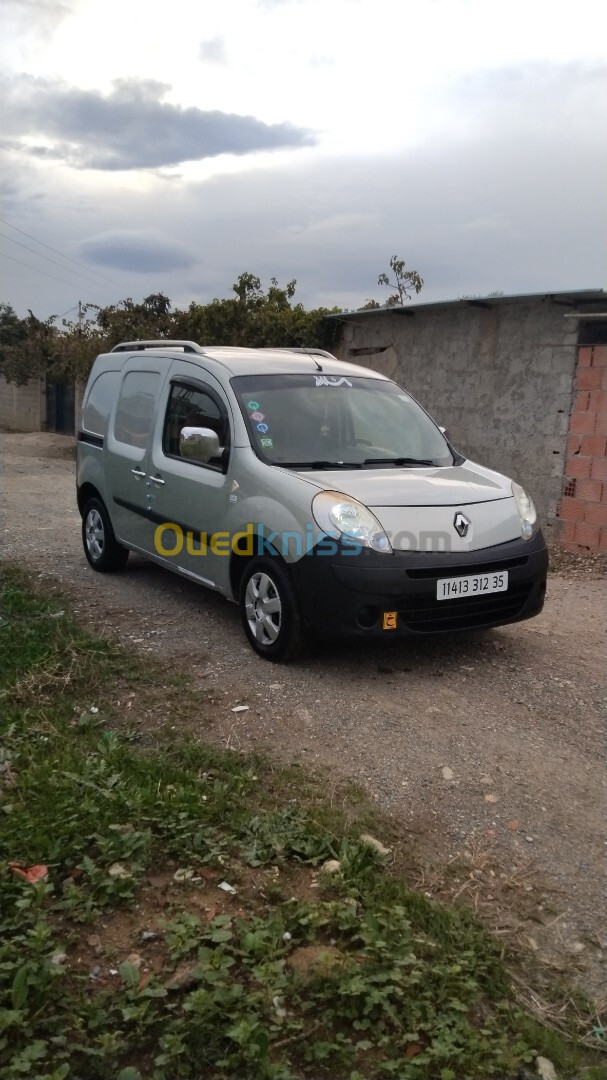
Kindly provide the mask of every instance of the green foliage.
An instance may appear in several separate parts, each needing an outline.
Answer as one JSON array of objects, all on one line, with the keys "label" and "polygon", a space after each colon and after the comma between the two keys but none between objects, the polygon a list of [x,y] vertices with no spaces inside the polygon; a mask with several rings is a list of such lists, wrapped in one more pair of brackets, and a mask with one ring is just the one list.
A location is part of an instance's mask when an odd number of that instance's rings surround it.
[{"label": "green foliage", "polygon": [[0,305],[0,371],[9,381],[19,383],[45,371],[57,378],[85,380],[96,354],[109,350],[122,341],[141,339],[191,339],[202,345],[233,345],[251,347],[293,346],[326,347],[330,333],[325,322],[326,314],[340,310],[323,308],[307,311],[300,303],[294,303],[296,281],[292,280],[283,288],[274,277],[265,292],[258,277],[245,271],[232,286],[234,297],[213,300],[205,305],[192,302],[186,310],[173,309],[170,300],[163,293],[151,294],[138,304],[130,298],[105,308],[90,304],[81,305],[78,320],[63,320],[59,327],[54,317],[42,323],[30,313],[27,319],[20,319],[9,305]]},{"label": "green foliage", "polygon": [[292,303],[295,294],[296,280],[291,281],[283,289],[274,277],[264,293],[259,277],[243,272],[233,286],[235,298],[217,299],[206,305],[192,303],[186,312],[175,313],[175,336],[197,341],[203,345],[233,345],[251,347],[296,346],[326,347],[326,331],[324,320],[330,309],[322,308],[306,311],[302,305]]},{"label": "green foliage", "polygon": [[23,385],[31,378],[38,377],[52,359],[55,335],[54,318],[43,321],[37,319],[30,310],[26,318],[20,319],[9,305],[0,304],[0,373],[10,382]]},{"label": "green foliage", "polygon": [[[395,280],[391,281],[386,273],[381,273],[378,278],[378,284],[384,285],[396,290],[385,302],[385,306],[403,305],[407,299],[411,299],[411,291],[419,294],[423,286],[423,280],[416,270],[407,270],[405,262],[394,255],[388,264]],[[369,300],[367,307],[378,306]]]},{"label": "green foliage", "polygon": [[[289,346],[331,348],[338,327],[326,317],[341,311],[338,307],[307,310],[295,301],[296,283],[295,278],[282,287],[274,277],[265,291],[260,278],[248,271],[240,274],[232,287],[233,296],[214,299],[205,305],[192,301],[187,309],[174,309],[168,297],[161,293],[151,294],[138,303],[129,297],[117,304],[102,307],[92,304],[79,305],[78,318],[57,323],[56,316],[41,322],[31,311],[21,320],[9,305],[0,304],[0,373],[10,382],[21,384],[44,373],[58,379],[85,381],[95,356],[123,341],[142,339],[190,339],[202,345],[233,345],[254,348]],[[377,281],[396,290],[386,301],[386,306],[405,303],[412,291],[420,292],[424,282],[417,272],[406,270],[404,261],[392,256],[390,266],[394,280],[381,273]],[[376,300],[368,300],[363,309],[381,307]]]},{"label": "green foliage", "polygon": [[[194,1080],[202,1076],[248,1080],[296,1080],[323,1075],[343,1080],[397,1077],[401,1080],[481,1080],[512,1075],[547,1045],[558,1069],[592,1063],[592,1056],[543,1031],[516,1008],[500,948],[465,909],[442,907],[387,874],[376,851],[350,833],[331,828],[329,805],[312,814],[295,802],[276,806],[262,760],[170,735],[157,750],[138,751],[128,743],[107,704],[117,680],[127,692],[161,694],[155,669],[128,660],[121,649],[80,631],[54,601],[32,594],[19,574],[3,573],[0,693],[4,727],[0,745],[0,1074],[3,1079],[86,1080]],[[90,921],[100,919],[100,928],[125,909],[145,910],[144,874],[163,871],[171,881],[175,866],[195,868],[160,923],[163,970],[144,979],[132,956],[118,959],[112,988],[98,986],[73,960],[82,953]],[[340,860],[339,874],[318,875],[312,900],[288,883],[304,872],[309,880],[326,857]],[[219,891],[195,876],[204,870],[237,888],[221,913],[203,906]],[[46,864],[49,876],[32,885],[10,872],[9,863]],[[278,877],[289,884],[276,904],[266,883]],[[189,690],[179,692],[182,707]]]}]

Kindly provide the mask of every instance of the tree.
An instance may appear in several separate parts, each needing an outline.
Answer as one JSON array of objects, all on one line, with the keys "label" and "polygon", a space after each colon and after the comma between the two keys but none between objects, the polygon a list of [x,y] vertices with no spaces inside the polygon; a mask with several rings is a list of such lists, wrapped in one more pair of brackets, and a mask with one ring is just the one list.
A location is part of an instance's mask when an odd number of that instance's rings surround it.
[{"label": "tree", "polygon": [[107,334],[100,326],[99,317],[102,310],[95,304],[79,304],[78,320],[62,320],[62,329],[56,335],[54,343],[54,354],[52,360],[52,376],[69,381],[75,379],[85,380],[96,355],[109,349]]},{"label": "tree", "polygon": [[[96,320],[99,329],[106,335],[107,343],[110,348],[122,341],[140,339],[152,339],[170,337],[172,332],[171,300],[162,293],[148,295],[139,303],[135,303],[130,297],[116,305],[96,309],[98,313]],[[89,305],[89,309],[94,309],[93,305]]]},{"label": "tree", "polygon": [[325,321],[327,315],[338,312],[339,308],[306,310],[301,303],[293,303],[296,287],[295,278],[282,287],[274,277],[265,292],[259,277],[246,271],[238,277],[232,288],[235,295],[202,305],[192,302],[186,310],[173,309],[170,299],[161,293],[152,294],[136,304],[131,297],[106,307],[90,304],[79,305],[78,320],[62,320],[61,326],[56,326],[54,317],[42,323],[30,312],[27,318],[21,320],[10,306],[0,303],[0,372],[12,383],[22,383],[43,373],[68,380],[85,380],[96,355],[110,350],[121,341],[141,339],[189,339],[204,345],[238,345],[248,347],[326,347],[334,327]]},{"label": "tree", "polygon": [[61,378],[85,380],[95,357],[101,352],[110,351],[116,344],[126,340],[166,338],[172,336],[171,300],[162,293],[148,295],[138,304],[129,297],[117,304],[103,307],[93,304],[79,305],[79,316],[77,320],[62,320],[62,330],[56,334],[51,362],[52,374]]},{"label": "tree", "polygon": [[52,361],[56,330],[53,317],[43,322],[35,317],[30,309],[26,318],[19,318],[12,307],[6,304],[0,304],[0,373],[10,382],[21,385],[40,375]]},{"label": "tree", "polygon": [[236,297],[214,300],[204,306],[193,302],[186,312],[174,312],[174,336],[189,338],[205,345],[233,345],[251,347],[308,346],[324,346],[327,332],[324,320],[330,310],[323,308],[307,311],[301,304],[292,302],[296,291],[296,280],[291,280],[283,288],[275,277],[271,279],[269,287],[264,291],[260,278],[246,271],[240,275],[232,287]]},{"label": "tree", "polygon": [[389,297],[384,306],[404,305],[405,301],[411,299],[410,293],[413,289],[418,295],[423,287],[423,280],[416,270],[406,270],[406,262],[395,255],[390,259],[389,265],[395,279],[391,282],[387,274],[381,273],[378,278],[378,283],[397,290]]}]

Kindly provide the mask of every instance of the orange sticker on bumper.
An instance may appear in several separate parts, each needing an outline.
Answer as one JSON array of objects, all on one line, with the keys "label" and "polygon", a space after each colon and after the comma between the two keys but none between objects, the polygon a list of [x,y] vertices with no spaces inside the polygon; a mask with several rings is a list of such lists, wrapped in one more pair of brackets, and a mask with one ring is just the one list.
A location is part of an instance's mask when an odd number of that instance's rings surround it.
[{"label": "orange sticker on bumper", "polygon": [[383,619],[383,630],[395,630],[397,627],[397,612],[384,612]]}]

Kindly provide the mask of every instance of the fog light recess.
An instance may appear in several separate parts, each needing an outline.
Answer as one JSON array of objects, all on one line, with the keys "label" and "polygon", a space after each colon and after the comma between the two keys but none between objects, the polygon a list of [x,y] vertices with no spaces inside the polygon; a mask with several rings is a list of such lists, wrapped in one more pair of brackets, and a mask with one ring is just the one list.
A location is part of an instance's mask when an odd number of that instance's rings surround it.
[{"label": "fog light recess", "polygon": [[366,605],[358,610],[357,615],[357,621],[360,627],[364,629],[370,629],[377,625],[379,617],[379,610],[376,606],[370,605]]}]

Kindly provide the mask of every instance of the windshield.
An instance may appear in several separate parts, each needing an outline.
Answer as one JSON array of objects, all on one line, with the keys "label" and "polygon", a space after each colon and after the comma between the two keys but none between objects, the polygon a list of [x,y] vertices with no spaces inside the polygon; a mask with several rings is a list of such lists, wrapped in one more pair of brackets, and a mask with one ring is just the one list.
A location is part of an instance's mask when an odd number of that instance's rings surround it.
[{"label": "windshield", "polygon": [[252,446],[260,458],[269,464],[305,468],[353,467],[362,468],[424,465],[445,466],[453,464],[453,456],[443,435],[424,411],[406,392],[390,381],[364,377],[299,373],[279,375],[252,375],[234,377],[231,381],[246,423]]}]

